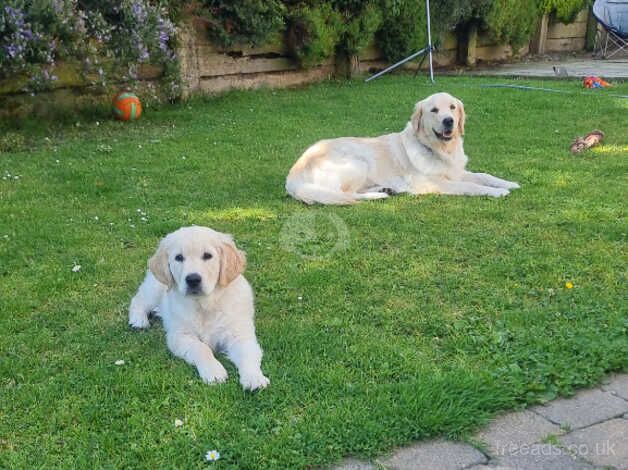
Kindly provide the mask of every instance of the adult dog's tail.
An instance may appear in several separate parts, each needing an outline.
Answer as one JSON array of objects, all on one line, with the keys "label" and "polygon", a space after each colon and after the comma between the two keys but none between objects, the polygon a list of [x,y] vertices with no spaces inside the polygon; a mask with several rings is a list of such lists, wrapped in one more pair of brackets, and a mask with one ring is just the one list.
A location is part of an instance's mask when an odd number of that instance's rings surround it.
[{"label": "adult dog's tail", "polygon": [[292,197],[307,204],[312,204],[317,203],[329,205],[344,205],[353,204],[362,200],[382,199],[388,197],[388,194],[381,192],[367,192],[363,193],[347,192],[332,189],[312,183],[304,182],[300,178],[289,175],[286,182],[286,190]]}]

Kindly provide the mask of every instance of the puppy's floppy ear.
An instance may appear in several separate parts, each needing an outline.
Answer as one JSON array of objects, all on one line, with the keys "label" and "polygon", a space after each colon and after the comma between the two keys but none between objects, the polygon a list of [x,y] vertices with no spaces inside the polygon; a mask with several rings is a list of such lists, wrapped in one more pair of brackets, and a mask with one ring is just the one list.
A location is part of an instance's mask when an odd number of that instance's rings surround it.
[{"label": "puppy's floppy ear", "polygon": [[246,257],[244,252],[236,248],[235,244],[230,240],[222,243],[219,248],[220,252],[220,270],[218,282],[221,287],[225,287],[235,280],[238,276],[244,272],[246,265]]},{"label": "puppy's floppy ear", "polygon": [[420,128],[422,115],[423,105],[423,101],[421,101],[416,103],[414,111],[411,117],[411,123],[412,127],[415,132],[418,132]]},{"label": "puppy's floppy ear", "polygon": [[460,135],[464,135],[464,128],[466,116],[463,103],[459,100],[457,100],[457,107],[456,107],[458,114],[458,131]]},{"label": "puppy's floppy ear", "polygon": [[165,285],[170,289],[174,284],[174,279],[170,270],[168,260],[168,253],[165,247],[164,239],[162,240],[156,252],[148,261],[148,268],[158,281]]}]

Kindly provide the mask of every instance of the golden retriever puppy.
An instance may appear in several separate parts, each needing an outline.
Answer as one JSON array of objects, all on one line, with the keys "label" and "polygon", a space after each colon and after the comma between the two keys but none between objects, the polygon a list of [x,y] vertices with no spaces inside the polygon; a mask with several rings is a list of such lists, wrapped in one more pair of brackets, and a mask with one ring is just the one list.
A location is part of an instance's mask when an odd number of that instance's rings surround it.
[{"label": "golden retriever puppy", "polygon": [[465,169],[468,158],[463,151],[463,140],[465,117],[463,102],[446,93],[436,93],[417,103],[410,120],[403,131],[372,138],[347,137],[320,141],[309,147],[297,161],[289,172],[286,183],[286,190],[291,196],[308,204],[316,203],[329,204],[349,204],[364,200],[386,198],[392,193],[428,194],[433,193],[456,195],[484,195],[498,197],[508,195],[510,189],[520,188],[518,184],[483,173],[472,173]]},{"label": "golden retriever puppy", "polygon": [[250,285],[242,275],[246,262],[244,253],[236,248],[231,236],[201,226],[192,226],[179,229],[162,239],[156,252],[147,264],[149,269],[143,282],[131,302],[129,310],[129,324],[137,329],[149,327],[148,314],[157,310],[166,331],[167,344],[171,352],[196,367],[203,381],[209,384],[225,382],[228,372],[213,354],[218,351],[224,352],[237,367],[242,387],[248,391],[263,388],[271,383],[261,370],[262,351],[256,338],[254,322],[254,296]]}]

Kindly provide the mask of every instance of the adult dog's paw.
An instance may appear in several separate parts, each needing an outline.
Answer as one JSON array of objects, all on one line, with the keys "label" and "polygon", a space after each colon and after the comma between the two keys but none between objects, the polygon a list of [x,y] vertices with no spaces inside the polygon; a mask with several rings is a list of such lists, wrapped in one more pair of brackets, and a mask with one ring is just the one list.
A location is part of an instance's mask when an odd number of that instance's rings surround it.
[{"label": "adult dog's paw", "polygon": [[210,384],[224,383],[228,379],[228,374],[226,370],[222,364],[219,361],[215,360],[198,366],[198,371],[201,378],[205,383]]},{"label": "adult dog's paw", "polygon": [[255,373],[243,374],[240,378],[240,382],[244,390],[248,390],[252,391],[254,390],[266,388],[270,384],[270,380],[259,371]]},{"label": "adult dog's paw", "polygon": [[149,328],[150,324],[147,313],[141,310],[129,310],[129,325],[134,328],[140,329]]},{"label": "adult dog's paw", "polygon": [[495,188],[487,195],[489,195],[493,197],[502,197],[507,196],[510,192],[509,190],[501,188]]},{"label": "adult dog's paw", "polygon": [[518,183],[509,181],[506,181],[506,183],[504,186],[504,188],[509,189],[519,189],[520,187],[520,185]]}]

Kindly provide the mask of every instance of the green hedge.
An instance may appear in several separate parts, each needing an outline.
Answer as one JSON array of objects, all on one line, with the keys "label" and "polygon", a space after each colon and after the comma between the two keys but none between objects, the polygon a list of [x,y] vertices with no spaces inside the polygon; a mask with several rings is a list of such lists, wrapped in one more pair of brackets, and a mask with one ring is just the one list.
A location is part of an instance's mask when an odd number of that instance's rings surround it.
[{"label": "green hedge", "polygon": [[[425,5],[422,0],[267,0],[204,0],[200,14],[206,15],[211,27],[211,38],[221,45],[226,46],[236,43],[259,44],[272,34],[285,31],[289,49],[303,67],[310,67],[335,54],[357,55],[373,40],[389,61],[396,61],[426,45],[426,22]],[[440,0],[432,3],[433,32],[437,43],[439,36],[448,31],[464,33],[473,25],[486,32],[499,43],[519,47],[530,39],[542,14],[551,12],[562,21],[570,21],[582,9],[590,4],[590,0]]]}]

